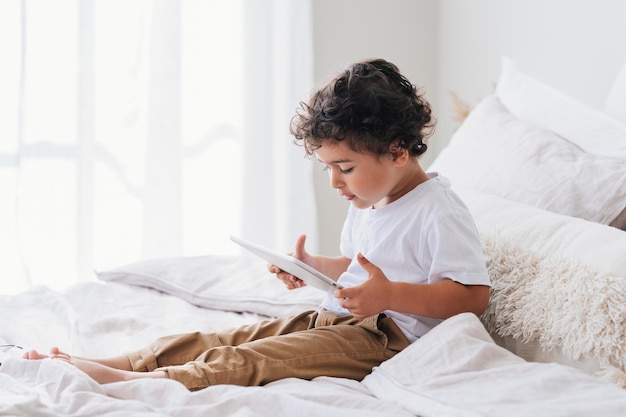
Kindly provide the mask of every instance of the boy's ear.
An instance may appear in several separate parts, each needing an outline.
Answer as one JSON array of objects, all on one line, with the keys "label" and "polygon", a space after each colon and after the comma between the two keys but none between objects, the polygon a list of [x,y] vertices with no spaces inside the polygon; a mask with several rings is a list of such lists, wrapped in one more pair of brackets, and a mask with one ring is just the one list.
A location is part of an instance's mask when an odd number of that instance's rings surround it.
[{"label": "boy's ear", "polygon": [[389,151],[393,161],[398,163],[403,164],[408,160],[409,153],[407,149],[401,146],[399,141],[394,141],[389,147]]}]

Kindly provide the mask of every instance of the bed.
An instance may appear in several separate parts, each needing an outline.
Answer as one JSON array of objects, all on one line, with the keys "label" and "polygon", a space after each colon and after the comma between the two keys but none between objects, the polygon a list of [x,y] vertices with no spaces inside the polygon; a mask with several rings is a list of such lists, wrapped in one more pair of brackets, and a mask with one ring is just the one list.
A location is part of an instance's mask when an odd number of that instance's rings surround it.
[{"label": "bed", "polygon": [[[244,416],[550,416],[626,416],[626,151],[626,128],[622,122],[590,109],[522,73],[511,61],[505,61],[497,89],[471,112],[430,168],[448,176],[476,218],[493,287],[490,306],[482,317],[462,313],[447,320],[393,358],[376,367],[361,381],[322,377],[313,380],[283,379],[261,387],[216,386],[193,392],[172,380],[141,380],[100,385],[67,363],[54,360],[27,361],[20,358],[21,349],[4,347],[0,355],[0,415],[21,416],[190,416],[199,415]],[[142,347],[160,335],[198,330],[217,330],[316,307],[323,294],[311,287],[287,292],[258,259],[244,254],[238,257],[205,256],[145,261],[96,272],[96,279],[57,292],[41,286],[16,295],[0,297],[0,343],[44,350],[55,345],[76,355],[107,356]]]}]

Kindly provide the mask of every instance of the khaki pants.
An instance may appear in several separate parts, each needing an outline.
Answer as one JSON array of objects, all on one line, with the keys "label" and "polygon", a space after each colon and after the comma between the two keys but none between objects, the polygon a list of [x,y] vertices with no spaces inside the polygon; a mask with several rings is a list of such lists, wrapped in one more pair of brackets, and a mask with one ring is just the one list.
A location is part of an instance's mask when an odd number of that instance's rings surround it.
[{"label": "khaki pants", "polygon": [[361,320],[322,310],[305,312],[296,316],[264,321],[225,332],[213,333],[193,333],[169,336],[158,339],[148,348],[127,354],[134,371],[165,370],[170,378],[181,382],[191,391],[218,384],[231,384],[247,386],[262,385],[282,378],[293,377],[309,379],[319,376],[342,377],[361,380],[375,367],[410,344],[392,319],[382,314]]}]

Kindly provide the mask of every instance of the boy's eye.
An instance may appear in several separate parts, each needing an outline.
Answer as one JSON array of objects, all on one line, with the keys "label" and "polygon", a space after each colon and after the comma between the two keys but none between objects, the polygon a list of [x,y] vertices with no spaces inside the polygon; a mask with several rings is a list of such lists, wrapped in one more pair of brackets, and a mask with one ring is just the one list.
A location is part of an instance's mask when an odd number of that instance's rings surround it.
[{"label": "boy's eye", "polygon": [[[349,168],[342,168],[339,166],[337,166],[337,167],[342,174],[346,174],[351,172],[353,169],[353,167]],[[330,166],[326,165],[325,164],[322,168],[323,171],[326,172],[330,170],[331,168]]]}]

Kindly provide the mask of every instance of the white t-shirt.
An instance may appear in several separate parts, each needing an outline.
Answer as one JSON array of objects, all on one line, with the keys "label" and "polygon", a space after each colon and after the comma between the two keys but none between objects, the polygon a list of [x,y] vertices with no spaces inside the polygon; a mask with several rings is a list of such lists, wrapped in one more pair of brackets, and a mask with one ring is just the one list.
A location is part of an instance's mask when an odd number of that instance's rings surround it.
[{"label": "white t-shirt", "polygon": [[[353,260],[337,282],[346,287],[358,285],[366,279],[368,274],[358,263],[356,256],[359,252],[381,269],[389,280],[416,283],[432,283],[447,278],[467,285],[490,285],[481,243],[473,218],[464,203],[450,188],[449,182],[436,174],[428,174],[431,178],[392,203],[379,209],[360,209],[350,206],[342,231],[340,248],[342,255]],[[443,320],[385,310],[386,315],[392,318],[412,343]],[[336,298],[329,294],[321,306],[326,309],[342,314],[351,314],[348,310],[341,307]]]}]

